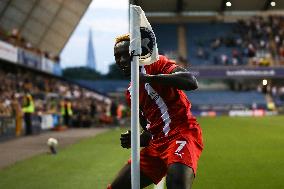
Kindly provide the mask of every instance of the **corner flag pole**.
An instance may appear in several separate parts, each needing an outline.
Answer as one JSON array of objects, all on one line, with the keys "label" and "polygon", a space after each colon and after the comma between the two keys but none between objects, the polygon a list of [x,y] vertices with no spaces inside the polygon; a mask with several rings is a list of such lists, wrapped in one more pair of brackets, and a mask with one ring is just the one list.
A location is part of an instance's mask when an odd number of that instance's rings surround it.
[{"label": "corner flag pole", "polygon": [[132,158],[131,167],[131,179],[132,189],[140,189],[140,142],[139,119],[139,56],[141,53],[141,45],[140,22],[140,15],[132,5],[130,5],[130,53],[134,55],[131,64],[131,160]]}]

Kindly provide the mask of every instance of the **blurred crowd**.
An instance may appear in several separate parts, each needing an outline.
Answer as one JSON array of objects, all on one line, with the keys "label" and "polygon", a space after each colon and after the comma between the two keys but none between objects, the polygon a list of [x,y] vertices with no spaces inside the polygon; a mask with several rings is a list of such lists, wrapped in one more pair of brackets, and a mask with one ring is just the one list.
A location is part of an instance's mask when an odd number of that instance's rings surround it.
[{"label": "blurred crowd", "polygon": [[[56,114],[63,116],[65,113],[63,109],[66,103],[70,103],[70,110],[69,114],[71,121],[69,122],[71,126],[77,126],[88,127],[96,123],[113,123],[117,117],[122,116],[121,110],[123,109],[119,103],[107,97],[81,87],[73,83],[68,82],[48,75],[44,75],[40,73],[37,73],[13,66],[13,68],[0,64],[0,79],[1,83],[0,88],[0,116],[15,116],[15,114],[21,112],[23,105],[25,95],[30,94],[34,102],[35,110],[34,114],[40,115],[45,114]],[[114,112],[110,109],[115,105],[117,110]]]},{"label": "blurred crowd", "polygon": [[8,31],[8,32],[2,29],[0,25],[0,40],[4,41],[15,46],[20,47],[33,53],[39,56],[42,56],[49,59],[54,61],[54,63],[58,63],[60,62],[60,58],[59,55],[52,54],[52,53],[47,51],[43,51],[40,49],[36,47],[30,42],[23,37],[20,32],[19,29],[15,28],[14,28],[10,31]]},{"label": "blurred crowd", "polygon": [[250,64],[258,65],[262,65],[266,66],[276,64],[280,64],[284,65],[284,16],[270,16],[268,17],[253,17],[247,20],[240,20],[234,31],[239,35],[239,37],[236,42],[236,45],[240,45],[244,50],[244,55],[250,58],[249,61]]},{"label": "blurred crowd", "polygon": [[[261,66],[284,65],[284,16],[274,16],[264,17],[256,16],[249,19],[243,20],[239,20],[233,28],[233,30],[226,33],[224,35],[211,40],[210,46],[209,50],[203,46],[200,46],[196,51],[196,56],[200,59],[208,59],[208,57],[213,56],[213,64],[218,65],[243,65],[245,64]],[[218,49],[223,49],[215,55],[214,51],[218,51]]]}]

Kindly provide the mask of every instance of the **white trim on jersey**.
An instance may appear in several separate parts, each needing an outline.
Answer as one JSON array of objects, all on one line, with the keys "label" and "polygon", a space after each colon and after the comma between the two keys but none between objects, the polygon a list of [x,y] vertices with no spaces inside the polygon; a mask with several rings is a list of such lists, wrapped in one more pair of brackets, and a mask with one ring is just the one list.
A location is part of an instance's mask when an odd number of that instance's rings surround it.
[{"label": "white trim on jersey", "polygon": [[[149,83],[145,83],[145,89],[150,97],[155,101],[161,112],[161,117],[164,123],[163,131],[166,136],[170,130],[169,124],[171,123],[171,120],[169,115],[167,106],[164,101],[155,90],[151,87]],[[142,66],[141,71],[142,73],[146,74],[146,70],[145,70],[144,66]]]},{"label": "white trim on jersey", "polygon": [[164,101],[155,90],[151,87],[149,83],[145,83],[145,89],[150,97],[155,101],[161,112],[161,117],[165,125],[164,124],[163,131],[166,136],[170,130],[169,123],[170,125],[171,121],[170,117],[168,113],[168,109]]}]

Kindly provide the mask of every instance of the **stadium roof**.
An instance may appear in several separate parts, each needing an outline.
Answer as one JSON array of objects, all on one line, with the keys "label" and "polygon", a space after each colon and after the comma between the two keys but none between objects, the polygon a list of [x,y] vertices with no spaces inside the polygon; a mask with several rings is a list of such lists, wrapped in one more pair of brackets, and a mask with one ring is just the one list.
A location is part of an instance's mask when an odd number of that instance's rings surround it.
[{"label": "stadium roof", "polygon": [[[187,15],[199,15],[197,16],[203,15],[207,16],[214,13],[227,12],[225,11],[234,12],[248,12],[265,11],[269,10],[270,11],[284,10],[284,0],[274,0],[277,6],[272,7],[270,4],[271,0],[154,0],[156,1],[150,0],[132,0],[133,3],[142,7],[142,8],[147,14],[147,16],[156,16],[170,14],[175,13],[179,13]],[[227,8],[226,3],[227,1],[231,1],[231,6]]]},{"label": "stadium roof", "polygon": [[8,32],[15,28],[19,30],[23,37],[28,41],[32,43],[35,47],[54,53],[59,54],[65,45],[69,38],[75,28],[88,7],[91,1],[91,0],[18,0],[0,0],[0,23],[1,29]]}]

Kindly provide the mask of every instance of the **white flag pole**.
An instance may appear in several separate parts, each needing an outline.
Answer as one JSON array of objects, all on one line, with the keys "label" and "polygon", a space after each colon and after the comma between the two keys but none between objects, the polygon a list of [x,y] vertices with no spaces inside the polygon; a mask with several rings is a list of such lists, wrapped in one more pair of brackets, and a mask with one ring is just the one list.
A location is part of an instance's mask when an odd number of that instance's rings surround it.
[{"label": "white flag pole", "polygon": [[130,5],[130,53],[134,55],[131,64],[131,157],[132,161],[131,166],[131,179],[132,189],[140,189],[140,142],[139,119],[139,56],[141,53],[141,45],[140,22],[140,15],[132,5]]}]

